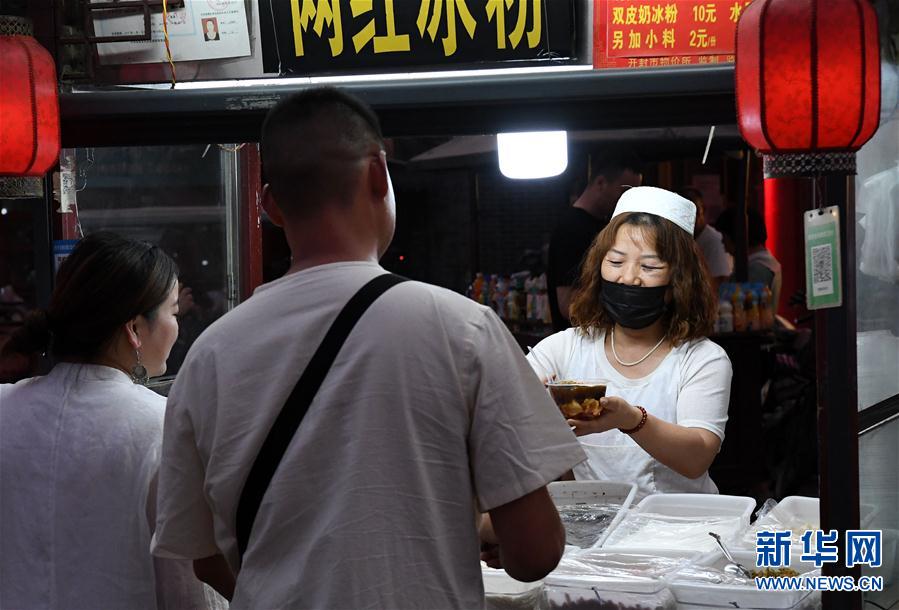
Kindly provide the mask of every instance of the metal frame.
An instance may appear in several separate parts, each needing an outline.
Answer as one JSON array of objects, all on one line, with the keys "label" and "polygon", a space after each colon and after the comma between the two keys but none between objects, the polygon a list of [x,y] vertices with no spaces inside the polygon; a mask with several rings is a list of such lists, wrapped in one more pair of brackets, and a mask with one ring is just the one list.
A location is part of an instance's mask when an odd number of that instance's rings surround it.
[{"label": "metal frame", "polygon": [[[688,68],[666,68],[631,71],[591,71],[501,75],[493,77],[471,77],[349,83],[338,85],[366,100],[378,113],[386,136],[464,135],[539,129],[594,129],[736,124],[733,66],[699,66]],[[285,84],[197,89],[96,88],[65,92],[60,96],[63,146],[80,146],[257,141],[261,124],[267,110],[284,97],[312,86],[308,79],[298,79]]]},{"label": "metal frame", "polygon": [[[89,0],[78,0],[84,12],[84,35],[66,37],[60,35],[57,40],[59,44],[86,44],[135,41],[146,41],[151,39],[150,9],[162,10],[164,0],[111,0],[104,2],[93,2]],[[94,13],[135,12],[140,9],[143,13],[144,25],[144,32],[138,35],[124,36],[96,36],[93,19],[100,16]],[[57,32],[64,32],[63,12],[57,10]],[[184,8],[184,0],[167,0],[168,8]]]},{"label": "metal frame", "polygon": [[234,309],[240,301],[241,271],[240,267],[241,245],[241,186],[239,182],[241,174],[239,158],[240,149],[222,147],[219,151],[221,174],[221,181],[223,185],[223,200],[225,208],[225,250],[224,254],[226,265],[227,291],[228,310]]},{"label": "metal frame", "polygon": [[[856,323],[856,257],[854,181],[843,176],[831,176],[824,179],[822,200],[840,206],[840,248],[843,291],[843,306],[816,311],[815,318],[818,407],[819,460],[821,529],[843,531],[860,528],[859,448],[858,437]],[[862,595],[858,592],[823,592],[822,597],[824,609],[837,608],[841,610],[862,610]],[[851,576],[857,579],[861,576],[861,567],[847,568],[841,564],[824,564],[825,576]]]}]

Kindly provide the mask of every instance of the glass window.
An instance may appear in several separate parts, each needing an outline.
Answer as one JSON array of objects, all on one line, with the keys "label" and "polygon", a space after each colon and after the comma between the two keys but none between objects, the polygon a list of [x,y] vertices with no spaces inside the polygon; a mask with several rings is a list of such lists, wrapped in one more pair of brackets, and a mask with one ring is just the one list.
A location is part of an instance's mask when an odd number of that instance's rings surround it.
[{"label": "glass window", "polygon": [[866,594],[866,598],[884,608],[895,608],[899,601],[899,507],[899,471],[896,467],[899,462],[899,418],[894,418],[861,435],[859,439],[860,455],[860,495],[861,525],[862,529],[882,530],[882,567],[874,569],[865,569],[866,574],[884,577],[884,592]]},{"label": "glass window", "polygon": [[[0,199],[0,351],[13,333],[21,326],[29,311],[37,307],[37,278],[35,250],[35,227],[46,227],[46,221],[39,216],[45,214],[45,205],[41,199],[28,198]],[[0,383],[12,383],[31,374],[33,363],[22,356],[0,357]]]},{"label": "glass window", "polygon": [[891,120],[883,121],[875,137],[858,153],[858,173],[856,184],[857,237],[856,244],[857,309],[858,409],[863,410],[899,393],[899,317],[895,314],[899,299],[899,110]]},{"label": "glass window", "polygon": [[109,230],[131,238],[154,242],[174,258],[179,267],[180,292],[179,335],[168,361],[167,378],[177,373],[191,344],[208,325],[236,305],[238,297],[238,233],[239,186],[238,145],[207,145],[118,147],[63,150],[63,163],[74,170],[78,224],[75,237],[102,230]]}]

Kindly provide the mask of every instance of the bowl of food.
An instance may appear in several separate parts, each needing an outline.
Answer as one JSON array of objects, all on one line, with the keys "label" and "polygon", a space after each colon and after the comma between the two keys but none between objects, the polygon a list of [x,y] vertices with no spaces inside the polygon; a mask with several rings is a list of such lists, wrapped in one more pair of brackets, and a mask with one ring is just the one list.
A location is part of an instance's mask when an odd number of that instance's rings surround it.
[{"label": "bowl of food", "polygon": [[563,380],[548,382],[546,385],[553,399],[566,419],[586,420],[597,419],[603,410],[599,400],[604,397],[606,392],[606,382],[602,380]]}]

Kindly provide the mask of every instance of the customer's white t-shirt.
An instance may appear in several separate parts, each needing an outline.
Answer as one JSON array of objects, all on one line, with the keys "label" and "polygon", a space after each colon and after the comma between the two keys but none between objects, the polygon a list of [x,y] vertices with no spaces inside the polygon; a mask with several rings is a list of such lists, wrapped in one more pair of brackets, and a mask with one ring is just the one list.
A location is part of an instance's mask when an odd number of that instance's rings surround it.
[{"label": "customer's white t-shirt", "polygon": [[252,463],[279,410],[337,314],[360,286],[385,271],[374,263],[352,262],[323,265],[289,275],[259,288],[252,298],[213,324],[194,344],[170,393],[166,418],[154,554],[198,559],[221,552],[239,575],[232,608],[479,608],[484,604],[475,513],[503,505],[545,485],[586,457],[506,328],[491,310],[450,291],[414,281],[395,286],[374,302],[348,337],[281,462],[260,507],[242,564],[236,551],[235,516],[239,495]]},{"label": "customer's white t-shirt", "polygon": [[0,385],[0,607],[5,609],[170,608],[223,608],[228,604],[196,579],[188,562],[170,562],[163,572],[150,554],[151,529],[148,520],[148,492],[159,463],[165,398],[133,382],[123,371],[102,365],[59,363],[45,376],[23,380],[13,385]]},{"label": "customer's white t-shirt", "polygon": [[[601,379],[607,381],[606,396],[619,396],[630,404],[642,406],[652,415],[678,425],[709,430],[723,440],[728,410],[732,370],[728,356],[722,348],[708,339],[688,342],[672,349],[650,375],[639,379],[627,379],[610,364],[604,349],[605,332],[598,332],[593,339],[574,327],[550,336],[533,348],[527,357],[535,372],[543,379]],[[628,435],[615,429],[579,437],[589,459],[574,469],[576,479],[620,481],[637,484],[640,495],[681,492],[717,493],[717,489],[707,473],[696,479],[684,477],[654,459]]]}]

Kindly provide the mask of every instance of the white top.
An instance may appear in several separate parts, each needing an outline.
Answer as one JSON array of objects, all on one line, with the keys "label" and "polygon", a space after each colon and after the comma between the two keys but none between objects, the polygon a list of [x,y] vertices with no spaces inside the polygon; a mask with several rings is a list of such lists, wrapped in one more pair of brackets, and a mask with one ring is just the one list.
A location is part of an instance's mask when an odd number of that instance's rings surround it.
[{"label": "white top", "polygon": [[709,270],[711,277],[730,277],[733,272],[733,260],[727,253],[724,246],[722,234],[710,225],[706,225],[702,231],[696,239],[697,243]]},{"label": "white top", "polygon": [[[135,385],[125,373],[107,366],[59,363],[47,376],[27,379],[13,385],[0,385],[0,605],[4,608],[157,608],[157,578],[151,554],[147,499],[150,482],[157,469],[161,444],[165,399],[145,387]],[[194,578],[189,563],[167,568],[158,607],[198,608],[209,607],[201,583]]]},{"label": "white top", "polygon": [[[628,379],[616,370],[607,359],[604,348],[604,332],[599,332],[596,339],[590,339],[574,327],[547,337],[532,349],[527,358],[538,376],[545,379],[555,375],[557,379],[607,379],[607,396],[619,396],[631,404],[642,406],[652,415],[678,425],[709,430],[723,440],[728,410],[732,370],[728,356],[722,348],[708,339],[693,341],[672,349],[650,375],[639,379]],[[655,493],[717,493],[717,489],[707,473],[696,479],[684,477],[655,460],[628,435],[614,430],[578,437],[590,460],[573,469],[577,479],[606,480],[637,483],[640,496]]]},{"label": "white top", "polygon": [[[238,577],[232,608],[478,608],[484,604],[474,512],[503,505],[545,485],[586,457],[504,325],[490,309],[446,290],[414,281],[391,288],[372,305],[350,334],[284,456],[261,505]],[[337,313],[362,285],[385,270],[373,263],[350,262],[324,265],[292,274],[259,288],[253,297],[213,324],[193,345],[169,396],[160,480],[158,527],[153,550],[157,555],[199,558],[222,551],[233,569],[238,565],[234,518],[240,491],[269,428]]]}]

